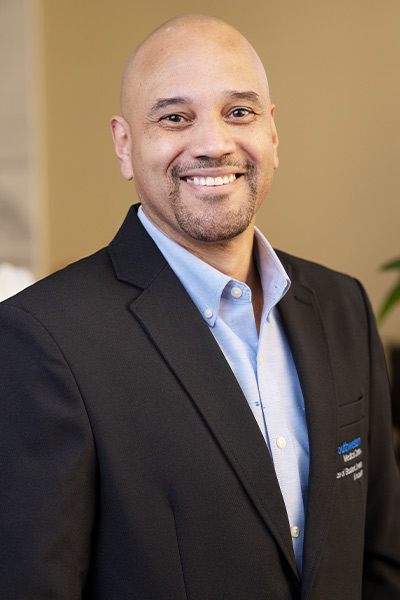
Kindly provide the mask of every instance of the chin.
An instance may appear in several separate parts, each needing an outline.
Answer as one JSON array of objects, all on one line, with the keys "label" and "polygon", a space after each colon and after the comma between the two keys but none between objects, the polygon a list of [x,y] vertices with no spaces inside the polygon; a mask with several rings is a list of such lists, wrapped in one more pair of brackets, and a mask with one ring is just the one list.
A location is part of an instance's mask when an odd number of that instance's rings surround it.
[{"label": "chin", "polygon": [[224,211],[222,215],[216,215],[217,211],[211,210],[206,216],[204,213],[200,216],[191,214],[187,211],[178,211],[174,214],[180,227],[185,234],[196,241],[205,242],[220,242],[232,239],[240,235],[248,228],[254,217],[254,210],[236,213],[232,211]]}]

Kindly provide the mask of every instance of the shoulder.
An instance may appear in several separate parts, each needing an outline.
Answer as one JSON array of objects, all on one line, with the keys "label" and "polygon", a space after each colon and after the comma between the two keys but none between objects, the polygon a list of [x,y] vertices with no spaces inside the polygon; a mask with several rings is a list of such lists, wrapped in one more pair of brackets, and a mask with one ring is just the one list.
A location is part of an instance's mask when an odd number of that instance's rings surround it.
[{"label": "shoulder", "polygon": [[117,286],[122,284],[117,281],[107,249],[104,248],[92,255],[71,264],[42,279],[15,295],[0,303],[0,318],[3,323],[11,324],[20,321],[24,323],[35,322],[50,330],[69,327],[79,326],[84,329],[95,314],[104,315],[112,302],[111,296],[118,296]]},{"label": "shoulder", "polygon": [[362,286],[358,280],[350,275],[330,268],[318,263],[295,256],[279,250],[275,251],[288,272],[291,280],[310,289],[319,294],[329,290],[331,296],[335,292],[341,295],[346,294],[354,295],[359,298],[364,295]]},{"label": "shoulder", "polygon": [[107,249],[103,249],[90,256],[82,259],[54,272],[26,288],[21,292],[9,298],[2,303],[1,306],[13,305],[22,307],[26,305],[41,304],[44,300],[46,304],[52,301],[57,301],[62,297],[66,298],[70,295],[75,295],[83,292],[89,287],[93,287],[99,279],[99,273],[105,273],[111,267],[107,252]]},{"label": "shoulder", "polygon": [[370,302],[363,286],[356,278],[314,262],[277,250],[277,254],[287,271],[292,282],[292,291],[300,287],[307,288],[313,295],[317,304],[328,320],[341,318],[343,325],[351,323],[365,326],[366,322],[374,320]]},{"label": "shoulder", "polygon": [[338,285],[354,285],[354,278],[347,274],[333,269],[316,262],[295,256],[277,249],[276,252],[286,269],[288,266],[291,273],[291,277],[304,284],[317,284],[322,281],[337,282]]}]

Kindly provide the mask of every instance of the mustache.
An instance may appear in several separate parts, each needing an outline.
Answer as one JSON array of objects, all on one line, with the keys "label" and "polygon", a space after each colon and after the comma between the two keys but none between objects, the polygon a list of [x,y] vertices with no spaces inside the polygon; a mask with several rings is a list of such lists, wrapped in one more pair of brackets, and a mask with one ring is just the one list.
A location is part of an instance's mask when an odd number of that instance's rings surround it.
[{"label": "mustache", "polygon": [[248,173],[253,173],[255,169],[255,165],[253,161],[248,160],[240,161],[225,156],[223,156],[217,159],[206,157],[190,162],[173,166],[171,170],[172,178],[179,179],[180,175],[189,171],[214,168],[229,167],[233,167],[239,170],[243,170]]}]

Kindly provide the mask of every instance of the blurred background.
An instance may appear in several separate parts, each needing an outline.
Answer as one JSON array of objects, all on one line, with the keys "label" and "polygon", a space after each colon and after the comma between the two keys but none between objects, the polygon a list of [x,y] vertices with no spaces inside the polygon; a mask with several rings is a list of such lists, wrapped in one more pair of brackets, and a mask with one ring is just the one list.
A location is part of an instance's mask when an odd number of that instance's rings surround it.
[{"label": "blurred background", "polygon": [[[379,265],[400,255],[400,209],[398,165],[400,154],[400,2],[396,0],[313,0],[293,1],[248,0],[244,3],[171,0],[163,5],[157,0],[137,1],[121,0],[0,0],[0,261],[30,270],[36,279],[109,243],[130,205],[136,200],[133,184],[122,179],[107,123],[112,115],[119,112],[119,85],[125,59],[146,34],[170,17],[183,12],[203,12],[229,21],[252,42],[265,64],[276,109],[276,122],[280,139],[280,164],[271,190],[259,214],[258,224],[274,246],[345,272],[363,281],[376,311],[396,278],[396,272],[380,273]],[[400,344],[400,305],[391,312],[380,329],[386,348]]]}]

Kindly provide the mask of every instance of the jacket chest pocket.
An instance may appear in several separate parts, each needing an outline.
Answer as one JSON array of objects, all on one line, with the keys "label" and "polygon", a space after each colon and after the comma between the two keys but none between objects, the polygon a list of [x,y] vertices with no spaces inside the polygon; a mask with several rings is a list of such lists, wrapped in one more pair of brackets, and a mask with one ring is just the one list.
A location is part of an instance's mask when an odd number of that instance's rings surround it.
[{"label": "jacket chest pocket", "polygon": [[349,492],[353,491],[350,487],[359,482],[364,488],[363,481],[366,475],[367,431],[366,427],[365,400],[361,395],[356,401],[339,407],[338,414],[339,431],[338,432],[338,466],[336,478],[344,486],[349,487]]},{"label": "jacket chest pocket", "polygon": [[365,416],[365,405],[364,396],[360,396],[356,401],[340,406],[338,410],[338,422],[341,429],[348,426],[355,425],[363,420]]}]

